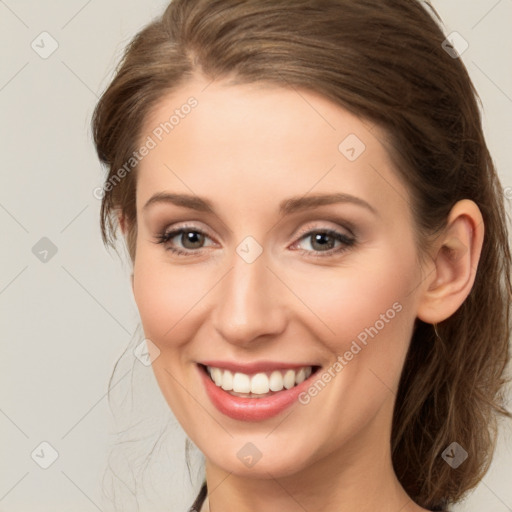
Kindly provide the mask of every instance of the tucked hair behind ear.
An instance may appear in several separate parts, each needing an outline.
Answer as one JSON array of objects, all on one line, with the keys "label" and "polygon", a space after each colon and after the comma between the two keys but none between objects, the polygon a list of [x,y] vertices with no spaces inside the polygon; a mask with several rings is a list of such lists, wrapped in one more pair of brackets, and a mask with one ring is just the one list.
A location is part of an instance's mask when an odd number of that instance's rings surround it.
[{"label": "tucked hair behind ear", "polygon": [[[461,59],[451,57],[443,48],[444,34],[424,5],[413,0],[174,0],[160,17],[143,29],[130,43],[114,79],[101,98],[94,113],[93,130],[98,156],[109,169],[108,181],[136,150],[142,124],[160,99],[199,73],[212,80],[223,79],[235,84],[263,82],[313,91],[383,128],[387,136],[384,142],[399,174],[410,191],[420,250],[425,254],[429,243],[444,226],[451,208],[459,199],[471,199],[480,207],[485,225],[485,238],[473,290],[459,309],[438,326],[439,340],[430,326],[418,320],[402,374],[394,413],[391,444],[395,471],[407,492],[419,505],[433,510],[459,500],[479,482],[489,467],[496,440],[496,413],[511,416],[504,408],[505,367],[509,358],[511,286],[511,260],[503,192],[483,135],[478,97]],[[135,196],[137,174],[136,169],[103,196],[101,208],[101,225],[104,242],[114,247],[117,215],[121,214],[128,224],[127,242],[131,259],[136,258],[135,246],[137,227]],[[470,454],[466,461],[454,471],[441,457],[442,451],[455,440]]]}]

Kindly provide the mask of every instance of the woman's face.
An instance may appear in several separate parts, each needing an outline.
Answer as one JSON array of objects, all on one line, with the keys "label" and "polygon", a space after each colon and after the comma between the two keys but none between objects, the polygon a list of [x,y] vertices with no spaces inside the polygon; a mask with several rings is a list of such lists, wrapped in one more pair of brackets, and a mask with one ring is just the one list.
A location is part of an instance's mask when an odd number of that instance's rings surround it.
[{"label": "woman's face", "polygon": [[[189,437],[203,452],[209,464],[235,474],[268,477],[285,476],[332,457],[338,462],[363,457],[371,458],[387,452],[395,393],[416,317],[422,280],[407,189],[397,176],[381,143],[382,131],[318,95],[303,91],[257,85],[210,84],[197,80],[162,100],[147,121],[140,141],[148,148],[140,152],[137,188],[137,238],[132,287],[146,337],[160,350],[152,366],[164,397]],[[206,373],[205,366],[211,367],[216,384]]]}]

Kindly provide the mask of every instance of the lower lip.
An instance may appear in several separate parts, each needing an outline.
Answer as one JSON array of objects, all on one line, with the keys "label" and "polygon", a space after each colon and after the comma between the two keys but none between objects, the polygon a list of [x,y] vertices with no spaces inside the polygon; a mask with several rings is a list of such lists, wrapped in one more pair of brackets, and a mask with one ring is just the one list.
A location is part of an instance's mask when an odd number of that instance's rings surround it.
[{"label": "lower lip", "polygon": [[198,365],[198,369],[208,395],[214,406],[222,413],[236,420],[253,422],[260,421],[276,416],[289,407],[297,400],[299,395],[310,385],[310,379],[313,374],[307,379],[298,385],[288,390],[284,389],[266,398],[249,398],[234,396],[217,386],[202,367]]}]

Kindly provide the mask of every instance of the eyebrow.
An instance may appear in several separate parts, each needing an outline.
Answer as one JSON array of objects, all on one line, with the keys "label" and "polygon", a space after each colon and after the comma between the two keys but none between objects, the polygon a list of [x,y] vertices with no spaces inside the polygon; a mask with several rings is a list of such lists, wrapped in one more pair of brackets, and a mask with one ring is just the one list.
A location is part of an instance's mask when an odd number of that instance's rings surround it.
[{"label": "eyebrow", "polygon": [[[365,208],[377,216],[380,216],[375,208],[361,198],[343,193],[334,193],[332,194],[317,194],[306,196],[302,196],[292,197],[282,201],[279,205],[279,214],[285,216],[300,211],[321,206],[339,203],[348,203],[357,205]],[[209,200],[193,195],[161,192],[152,196],[143,206],[143,210],[147,210],[151,205],[158,204],[172,204],[191,209],[196,211],[216,214],[213,205]]]}]

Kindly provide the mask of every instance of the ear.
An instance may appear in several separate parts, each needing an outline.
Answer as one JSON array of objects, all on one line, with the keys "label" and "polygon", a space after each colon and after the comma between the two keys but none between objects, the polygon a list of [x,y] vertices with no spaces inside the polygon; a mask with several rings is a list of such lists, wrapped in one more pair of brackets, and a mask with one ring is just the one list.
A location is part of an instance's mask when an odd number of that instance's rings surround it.
[{"label": "ear", "polygon": [[465,199],[456,203],[450,212],[445,230],[438,239],[435,245],[433,264],[427,269],[429,277],[422,283],[417,315],[419,319],[427,323],[438,323],[451,316],[461,305],[470,293],[476,277],[476,271],[480,257],[484,236],[484,224],[482,215],[477,205],[471,200]]}]

